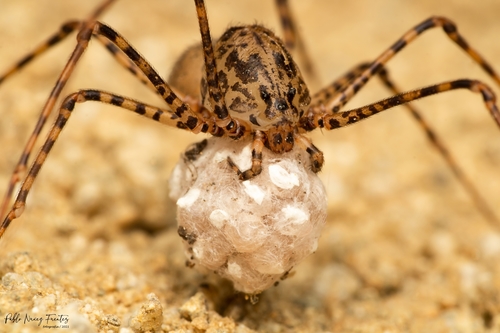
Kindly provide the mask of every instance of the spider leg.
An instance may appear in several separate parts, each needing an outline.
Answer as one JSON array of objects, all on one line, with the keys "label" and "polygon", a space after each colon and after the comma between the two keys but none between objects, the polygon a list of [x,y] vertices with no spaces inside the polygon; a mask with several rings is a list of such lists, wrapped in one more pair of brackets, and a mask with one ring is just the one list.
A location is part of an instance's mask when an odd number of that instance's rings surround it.
[{"label": "spider leg", "polygon": [[[405,106],[413,117],[424,131],[429,141],[432,145],[444,159],[455,176],[469,194],[479,211],[490,221],[499,221],[495,215],[485,199],[481,196],[479,192],[465,174],[459,167],[454,158],[436,133],[418,110],[410,104],[405,104]],[[335,81],[325,88],[316,93],[312,98],[311,104],[314,110],[321,112],[321,105],[325,104],[329,99],[333,98],[365,70],[371,63],[361,63]],[[387,70],[382,66],[377,74],[386,87],[391,90],[395,95],[400,94],[402,90],[395,86],[395,85],[389,77]]]},{"label": "spider leg", "polygon": [[301,69],[303,69],[306,75],[312,80],[312,87],[319,86],[319,77],[316,69],[307,51],[302,37],[297,28],[288,0],[274,0],[277,7],[280,18],[280,22],[283,32],[283,39],[286,46],[290,51],[297,50],[297,54],[302,64]]},{"label": "spider leg", "polygon": [[500,127],[500,113],[496,104],[496,97],[490,87],[483,83],[476,80],[462,79],[460,80],[453,80],[403,93],[362,107],[335,113],[316,114],[311,117],[306,117],[301,120],[301,125],[305,130],[310,130],[310,128],[323,127],[330,130],[352,124],[388,109],[400,105],[422,98],[436,94],[457,89],[468,89],[473,92],[481,93],[485,104],[498,126]]},{"label": "spider leg", "polygon": [[[72,20],[65,23],[60,27],[59,31],[54,34],[50,38],[24,57],[0,76],[0,84],[6,79],[18,71],[34,59],[58,43],[63,40],[70,34],[74,31],[81,27],[82,23],[79,21]],[[89,21],[96,20],[103,12],[109,8],[112,3],[117,0],[107,0],[94,10],[94,12],[86,19]]]},{"label": "spider leg", "polygon": [[479,53],[469,46],[465,40],[457,31],[456,25],[449,19],[442,17],[431,17],[416,26],[403,35],[400,39],[373,61],[367,69],[339,94],[326,105],[326,109],[330,109],[335,113],[350,100],[368,81],[372,77],[398,52],[424,32],[432,28],[442,27],[447,36],[460,47],[477,63],[489,74],[496,83],[500,85],[500,78],[494,70]]},{"label": "spider leg", "polygon": [[[0,216],[4,216],[15,186],[25,174],[29,157],[38,137],[54,107],[55,103],[73,70],[76,63],[85,50],[86,45],[80,45],[80,40],[79,43],[67,63],[60,75],[47,101],[43,107],[34,129],[27,142],[10,178],[8,186],[0,207]],[[39,46],[6,71],[4,75],[0,76],[0,84],[9,77],[20,70],[35,58],[64,39],[74,31],[78,29],[85,30],[85,23],[77,21],[69,21],[61,26],[59,31],[54,34],[44,43]],[[86,22],[93,21],[107,9],[116,0],[107,0],[97,7],[89,17]]]},{"label": "spider leg", "polygon": [[[221,136],[225,133],[221,128],[215,125],[213,120],[202,117],[202,114],[191,109],[189,104],[183,102],[162,79],[145,59],[120,35],[109,27],[96,21],[85,21],[82,26],[77,36],[77,44],[71,56],[60,75],[47,101],[42,110],[41,115],[33,132],[23,152],[9,183],[8,189],[3,201],[0,213],[4,214],[10,201],[15,185],[20,181],[21,175],[25,172],[28,158],[39,135],[41,130],[54,106],[57,99],[79,60],[82,55],[88,46],[90,39],[93,35],[102,35],[117,46],[141,71],[148,79],[165,101],[170,109],[166,111],[177,117],[177,126],[181,128],[186,128],[190,130],[194,133],[204,132],[208,132],[216,136]],[[238,134],[242,131],[239,126],[234,126]]]},{"label": "spider leg", "polygon": [[5,218],[0,226],[0,238],[4,233],[14,219],[20,217],[24,210],[26,204],[26,200],[32,185],[52,148],[70,117],[75,107],[76,103],[83,103],[89,101],[96,101],[117,106],[134,112],[138,114],[170,126],[185,129],[189,129],[188,125],[180,121],[178,116],[169,111],[145,104],[132,99],[109,93],[97,90],[82,90],[66,97],[61,105],[57,118],[49,133],[47,138],[29,170],[27,175],[23,182],[19,192],[10,211]]},{"label": "spider leg", "polygon": [[258,175],[262,172],[262,152],[264,148],[265,139],[265,135],[260,131],[256,131],[253,138],[252,145],[252,165],[250,169],[243,171],[242,172],[239,168],[229,156],[227,157],[227,161],[230,166],[238,175],[240,180],[248,180]]},{"label": "spider leg", "polygon": [[40,45],[34,50],[25,56],[10,68],[2,75],[0,77],[0,84],[13,74],[19,71],[34,59],[40,55],[66,38],[70,34],[81,26],[81,21],[68,21],[61,26],[58,32],[54,34],[46,41]]},{"label": "spider leg", "polygon": [[361,63],[342,75],[342,76],[334,81],[326,87],[322,89],[317,92],[311,97],[311,101],[310,106],[316,106],[323,105],[327,104],[329,100],[336,97],[337,94],[342,91],[366,70],[370,65],[370,63]]},{"label": "spider leg", "polygon": [[[467,176],[459,167],[456,161],[439,137],[422,115],[412,104],[405,104],[406,108],[424,131],[429,141],[444,159],[450,169],[457,179],[462,185],[474,202],[479,211],[490,221],[498,223],[498,218],[488,204]],[[384,85],[388,88],[395,94],[400,94],[401,90],[395,85],[389,77],[385,68],[382,68],[378,74]]]},{"label": "spider leg", "polygon": [[[301,119],[301,127],[308,130],[318,127],[323,127],[329,130],[352,124],[395,106],[401,105],[421,98],[440,93],[457,89],[468,89],[472,92],[481,93],[485,104],[499,127],[500,125],[500,113],[496,104],[496,97],[492,90],[485,84],[476,80],[461,79],[463,80],[450,81],[411,91],[399,94],[381,101],[358,108],[336,113],[320,113],[311,112],[309,117]],[[497,219],[474,188],[470,186],[469,181],[464,177],[462,172],[457,168],[454,161],[431,130],[425,125],[424,129],[436,148],[441,152],[454,172],[472,196],[482,213],[487,217],[490,222],[497,222]],[[422,119],[417,112],[416,116],[422,124]]]},{"label": "spider leg", "polygon": [[230,116],[221,92],[219,77],[216,64],[212,41],[210,33],[206,9],[203,0],[195,0],[197,15],[202,39],[203,51],[205,63],[206,82],[209,96],[209,102],[213,107],[213,111],[217,118],[216,125],[225,129],[231,134],[235,134],[240,129],[236,121]]},{"label": "spider leg", "polygon": [[312,171],[316,173],[320,171],[324,163],[324,157],[322,152],[313,144],[311,140],[304,136],[300,134],[295,134],[294,140],[310,155],[311,167]]}]

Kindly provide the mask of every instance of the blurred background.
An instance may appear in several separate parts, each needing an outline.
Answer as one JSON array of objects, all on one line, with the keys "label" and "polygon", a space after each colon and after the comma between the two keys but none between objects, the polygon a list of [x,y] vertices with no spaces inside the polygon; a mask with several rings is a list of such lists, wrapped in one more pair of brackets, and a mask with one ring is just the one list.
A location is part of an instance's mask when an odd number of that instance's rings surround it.
[{"label": "blurred background", "polygon": [[[312,134],[313,141],[325,154],[326,163],[320,175],[329,193],[329,218],[317,252],[296,268],[295,276],[263,294],[260,304],[235,320],[259,331],[385,331],[446,331],[479,332],[500,327],[498,316],[500,281],[499,271],[500,241],[498,230],[487,223],[436,151],[428,144],[422,130],[401,106],[353,126],[330,132],[320,130]],[[30,251],[40,263],[40,270],[68,291],[71,287],[60,282],[58,274],[65,269],[80,285],[77,298],[94,297],[102,278],[111,275],[119,282],[118,265],[144,277],[140,287],[132,286],[138,302],[148,292],[155,292],[165,306],[177,307],[191,297],[205,277],[183,266],[184,258],[175,225],[175,205],[168,200],[167,179],[180,154],[189,143],[204,138],[157,124],[120,110],[93,102],[78,106],[37,179],[24,216],[15,221],[0,245],[2,258],[18,251]],[[289,1],[306,47],[324,86],[360,62],[373,60],[409,29],[432,15],[442,15],[454,20],[465,39],[500,71],[499,1],[402,2],[397,0],[369,1]],[[416,103],[498,216],[500,205],[500,134],[478,94],[456,90]],[[101,19],[123,35],[166,77],[183,49],[200,41],[194,5],[186,0],[118,1]],[[6,184],[40,110],[75,43],[73,35],[0,87],[0,137],[3,157],[0,161],[0,184]],[[85,18],[100,1],[3,0],[0,15],[0,73],[39,44],[68,19]],[[493,86],[493,81],[438,28],[425,33],[400,53],[387,66],[394,81],[405,90],[459,78],[479,79]],[[162,106],[162,101],[119,66],[97,41],[93,41],[62,95],[84,88],[99,88]],[[219,36],[230,25],[260,23],[282,35],[273,0],[245,1],[212,0],[207,3],[212,36]],[[356,107],[385,98],[391,94],[375,78],[346,107]],[[110,300],[95,304],[108,313],[125,314],[135,303],[117,306]],[[92,279],[85,276],[87,265],[96,266]],[[29,296],[18,305],[30,309]],[[116,259],[118,253],[126,253],[126,259]]]}]

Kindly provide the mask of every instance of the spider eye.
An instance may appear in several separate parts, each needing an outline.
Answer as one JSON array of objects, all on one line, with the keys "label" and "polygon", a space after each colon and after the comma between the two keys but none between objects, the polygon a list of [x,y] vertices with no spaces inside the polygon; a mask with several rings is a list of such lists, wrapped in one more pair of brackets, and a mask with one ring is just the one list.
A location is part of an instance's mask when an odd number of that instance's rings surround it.
[{"label": "spider eye", "polygon": [[265,86],[261,85],[259,89],[260,91],[260,97],[266,102],[268,102],[270,99],[270,95],[266,90]]},{"label": "spider eye", "polygon": [[292,101],[295,96],[296,92],[296,88],[292,87],[290,87],[287,93],[287,99],[289,103],[292,103]]}]

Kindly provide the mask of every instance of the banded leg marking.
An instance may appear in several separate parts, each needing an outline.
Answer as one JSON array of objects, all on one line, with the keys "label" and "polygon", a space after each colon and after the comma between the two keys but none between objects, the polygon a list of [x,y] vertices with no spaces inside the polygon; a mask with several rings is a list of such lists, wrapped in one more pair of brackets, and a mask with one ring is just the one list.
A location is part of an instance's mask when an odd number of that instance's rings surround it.
[{"label": "banded leg marking", "polygon": [[214,109],[213,111],[217,119],[216,124],[220,127],[226,128],[230,133],[234,133],[237,129],[238,126],[235,126],[235,122],[230,116],[220,89],[217,68],[213,49],[213,45],[210,33],[207,14],[203,0],[195,0],[195,3],[202,40],[204,58],[205,62],[205,70],[206,74],[209,97],[213,105]]},{"label": "banded leg marking", "polygon": [[468,89],[473,92],[481,93],[485,104],[490,113],[500,128],[500,113],[496,104],[496,97],[492,90],[485,84],[476,80],[461,79],[442,83],[400,94],[375,103],[358,108],[332,114],[312,115],[313,119],[309,119],[309,123],[314,127],[323,127],[330,130],[352,124],[388,109],[400,105],[422,98],[439,93],[457,89]]},{"label": "banded leg marking", "polygon": [[[428,140],[432,145],[444,159],[450,169],[457,179],[462,185],[473,201],[479,211],[485,218],[493,223],[498,224],[499,220],[495,213],[490,207],[485,199],[462,170],[454,158],[436,133],[418,110],[410,104],[404,104],[412,116],[424,131]],[[378,74],[385,86],[395,94],[400,94],[401,90],[395,85],[389,77],[388,72],[383,68]]]},{"label": "banded leg marking", "polygon": [[369,67],[334,99],[329,102],[325,107],[333,112],[338,112],[368,81],[371,78],[398,52],[424,32],[432,28],[441,27],[450,39],[460,47],[477,63],[500,85],[500,78],[489,63],[476,51],[472,48],[458,32],[455,24],[450,20],[444,17],[435,16],[428,19],[417,25],[406,33],[387,50],[380,55]]},{"label": "banded leg marking", "polygon": [[165,110],[136,101],[132,99],[109,93],[97,90],[82,90],[66,97],[61,106],[55,122],[51,129],[47,138],[30,169],[24,181],[12,207],[0,226],[0,239],[13,220],[21,216],[24,210],[26,200],[33,183],[59,135],[69,119],[75,107],[75,103],[82,103],[88,101],[96,101],[117,106],[131,111],[164,124],[181,128],[188,129],[187,125],[179,125],[179,118],[174,114]]},{"label": "banded leg marking", "polygon": [[307,51],[302,37],[297,28],[288,0],[274,0],[280,17],[280,22],[283,32],[283,39],[286,46],[290,51],[297,50],[297,54],[301,62],[301,68],[303,72],[307,74],[312,81],[313,88],[319,86],[320,82],[316,69]]},{"label": "banded leg marking", "polygon": [[239,168],[229,156],[227,158],[228,163],[232,169],[236,172],[240,180],[248,180],[258,175],[262,172],[262,153],[266,139],[264,134],[260,131],[255,131],[252,143],[252,165],[250,169],[243,171],[242,172]]}]

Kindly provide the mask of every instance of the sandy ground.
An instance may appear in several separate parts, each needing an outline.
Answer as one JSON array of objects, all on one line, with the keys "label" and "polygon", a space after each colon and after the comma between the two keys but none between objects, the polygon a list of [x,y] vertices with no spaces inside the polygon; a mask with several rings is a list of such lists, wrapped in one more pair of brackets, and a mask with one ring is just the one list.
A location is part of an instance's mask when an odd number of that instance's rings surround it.
[{"label": "sandy ground", "polygon": [[[175,223],[175,205],[168,198],[167,179],[183,148],[202,137],[164,127],[111,107],[89,103],[78,108],[37,179],[23,217],[15,221],[0,244],[0,332],[26,332],[50,330],[42,326],[67,324],[73,332],[253,332],[500,332],[500,234],[479,213],[443,161],[427,143],[423,133],[402,107],[358,125],[328,133],[317,131],[312,139],[325,152],[326,164],[321,175],[329,194],[329,217],[317,252],[297,267],[293,276],[262,294],[258,305],[251,305],[214,276],[205,276],[187,267]],[[359,62],[373,59],[411,27],[434,13],[454,19],[469,42],[500,70],[499,1],[468,1],[311,1],[291,1],[301,30],[324,84]],[[433,97],[416,104],[433,123],[466,173],[500,216],[500,134],[477,95],[461,90]],[[193,3],[183,0],[121,0],[103,17],[145,55],[160,73],[168,74],[176,57],[189,45],[199,41]],[[73,36],[0,87],[1,139],[0,184],[6,184],[40,109],[74,43]],[[0,14],[0,72],[54,32],[65,19],[85,17],[99,1],[2,0]],[[475,78],[494,83],[438,29],[427,33],[393,60],[389,67],[396,81],[406,90],[456,78]],[[95,41],[66,88],[66,93],[82,88],[101,88],[161,105],[157,98],[118,66]],[[231,24],[260,22],[280,32],[272,1],[207,1],[214,36]],[[357,106],[389,95],[375,79],[348,106]]]}]

